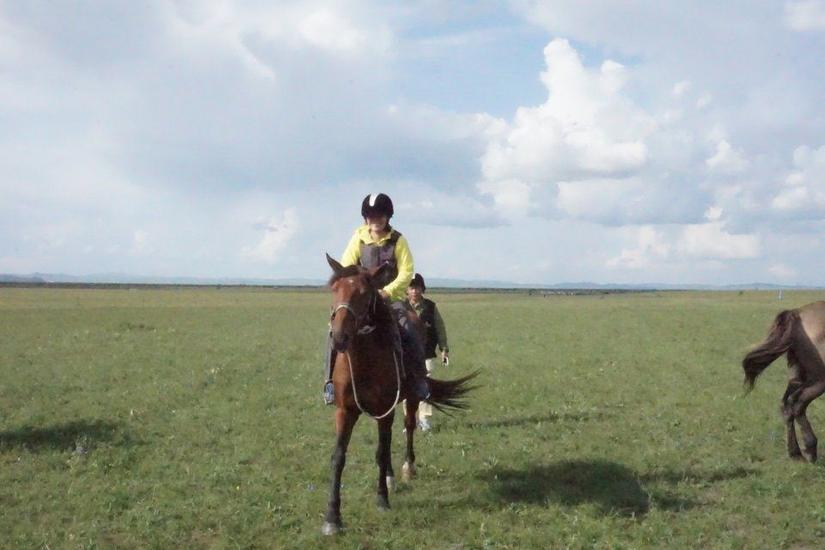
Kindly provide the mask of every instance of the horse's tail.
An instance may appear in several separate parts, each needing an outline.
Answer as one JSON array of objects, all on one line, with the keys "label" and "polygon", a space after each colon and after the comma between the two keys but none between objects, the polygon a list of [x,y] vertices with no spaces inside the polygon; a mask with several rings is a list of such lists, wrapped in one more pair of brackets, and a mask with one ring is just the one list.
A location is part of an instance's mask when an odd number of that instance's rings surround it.
[{"label": "horse's tail", "polygon": [[790,349],[793,341],[793,331],[799,320],[799,314],[794,310],[786,310],[779,313],[776,317],[765,340],[744,357],[742,364],[745,375],[744,383],[748,392],[752,389],[758,376],[776,359]]},{"label": "horse's tail", "polygon": [[462,410],[469,407],[465,400],[467,394],[478,387],[469,385],[469,382],[478,376],[479,370],[470,374],[454,380],[447,380],[429,379],[430,393],[430,397],[426,401],[438,410],[447,414],[455,410]]}]

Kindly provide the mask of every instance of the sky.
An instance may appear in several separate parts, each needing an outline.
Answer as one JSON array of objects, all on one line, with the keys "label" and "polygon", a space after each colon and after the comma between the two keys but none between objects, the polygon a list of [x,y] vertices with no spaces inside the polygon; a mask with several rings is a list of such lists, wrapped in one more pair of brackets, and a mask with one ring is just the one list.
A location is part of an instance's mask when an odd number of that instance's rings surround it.
[{"label": "sky", "polygon": [[327,278],[325,251],[339,257],[360,219],[360,202],[368,193],[387,192],[396,204],[393,225],[408,238],[417,270],[426,277],[550,284],[563,282],[704,284],[765,283],[825,285],[825,0],[695,2],[538,0],[270,1],[169,0],[57,2],[0,0],[0,273],[117,274],[160,277]]}]

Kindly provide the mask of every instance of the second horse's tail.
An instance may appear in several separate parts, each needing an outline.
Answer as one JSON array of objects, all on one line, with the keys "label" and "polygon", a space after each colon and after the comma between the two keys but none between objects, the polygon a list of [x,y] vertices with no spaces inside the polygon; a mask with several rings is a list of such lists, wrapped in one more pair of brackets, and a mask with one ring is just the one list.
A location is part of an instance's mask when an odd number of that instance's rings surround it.
[{"label": "second horse's tail", "polygon": [[794,310],[787,310],[779,313],[776,317],[765,340],[744,357],[742,364],[745,375],[744,383],[748,392],[752,389],[758,376],[777,358],[788,351],[793,341],[793,329],[799,321],[798,313]]},{"label": "second horse's tail", "polygon": [[426,401],[440,411],[449,414],[449,410],[462,410],[468,407],[465,398],[468,393],[477,387],[469,385],[469,382],[478,376],[479,371],[476,371],[466,376],[452,380],[447,380],[429,379],[430,393],[430,398]]}]

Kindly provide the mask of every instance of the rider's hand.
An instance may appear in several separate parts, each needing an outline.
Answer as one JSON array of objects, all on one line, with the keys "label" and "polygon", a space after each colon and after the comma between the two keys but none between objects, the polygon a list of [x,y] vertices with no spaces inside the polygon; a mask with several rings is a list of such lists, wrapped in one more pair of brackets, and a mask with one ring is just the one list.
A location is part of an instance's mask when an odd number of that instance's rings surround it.
[{"label": "rider's hand", "polygon": [[381,297],[385,299],[389,298],[389,295],[385,290],[381,289],[377,291]]},{"label": "rider's hand", "polygon": [[443,350],[441,353],[442,364],[445,366],[449,366],[449,358],[448,351]]}]

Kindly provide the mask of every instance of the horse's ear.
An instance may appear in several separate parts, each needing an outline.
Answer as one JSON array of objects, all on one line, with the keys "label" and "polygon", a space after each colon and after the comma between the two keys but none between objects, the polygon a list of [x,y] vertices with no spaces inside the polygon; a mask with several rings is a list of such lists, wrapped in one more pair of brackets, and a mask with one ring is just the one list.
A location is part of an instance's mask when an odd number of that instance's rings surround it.
[{"label": "horse's ear", "polygon": [[340,273],[344,269],[342,265],[337,261],[331,257],[327,252],[326,257],[328,263],[332,269],[335,274]]},{"label": "horse's ear", "polygon": [[368,275],[371,281],[377,278],[380,278],[389,267],[389,263],[385,262],[379,266],[368,271]]}]

